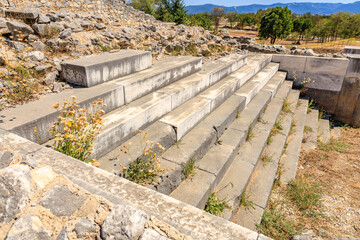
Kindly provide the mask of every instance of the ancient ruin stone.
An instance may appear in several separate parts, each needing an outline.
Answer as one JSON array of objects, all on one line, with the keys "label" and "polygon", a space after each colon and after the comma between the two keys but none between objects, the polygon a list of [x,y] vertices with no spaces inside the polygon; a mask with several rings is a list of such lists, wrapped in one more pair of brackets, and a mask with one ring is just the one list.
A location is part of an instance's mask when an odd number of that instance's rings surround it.
[{"label": "ancient ruin stone", "polygon": [[38,217],[29,215],[23,215],[17,219],[12,226],[5,239],[8,240],[20,240],[18,239],[25,240],[50,240],[51,238],[50,234],[46,230]]},{"label": "ancient ruin stone", "polygon": [[141,236],[139,240],[166,240],[170,239],[166,237],[161,235],[157,232],[154,230],[150,229],[146,229]]},{"label": "ancient ruin stone", "polygon": [[108,215],[105,220],[102,226],[101,231],[101,235],[102,239],[107,240],[117,240],[115,239],[133,240],[138,239],[144,230],[145,225],[148,221],[148,217],[143,211],[135,209],[135,208],[129,205],[117,205]]},{"label": "ancient ruin stone", "polygon": [[57,185],[51,189],[40,201],[40,205],[48,209],[55,215],[59,217],[62,216],[70,216],[78,209],[82,206],[84,202],[87,198],[82,196],[79,196],[71,192],[67,186],[61,185]]},{"label": "ancient ruin stone", "polygon": [[10,30],[11,34],[14,38],[15,39],[21,38],[22,39],[26,37],[30,34],[33,34],[34,32],[34,31],[31,27],[26,24],[22,22],[14,21],[10,21],[6,23],[9,30]]},{"label": "ancient ruin stone", "polygon": [[9,165],[12,161],[14,158],[13,159],[13,154],[11,152],[7,151],[0,151],[0,169],[4,168],[9,166]]},{"label": "ancient ruin stone", "polygon": [[88,219],[83,217],[77,222],[74,229],[78,238],[80,238],[85,237],[87,233],[92,233],[96,232],[96,225],[93,221],[89,220]]},{"label": "ancient ruin stone", "polygon": [[14,165],[1,170],[0,171],[0,223],[7,222],[11,221],[21,209],[25,207],[30,194],[31,188],[31,182],[30,169],[26,166],[18,165]]},{"label": "ancient ruin stone", "polygon": [[10,18],[25,19],[33,20],[38,18],[39,16],[38,10],[34,8],[20,7],[16,8],[10,8],[5,10],[5,16]]},{"label": "ancient ruin stone", "polygon": [[22,164],[26,164],[31,167],[34,168],[36,168],[39,164],[37,160],[32,157],[28,156],[25,156],[22,160],[21,164],[22,162]]}]

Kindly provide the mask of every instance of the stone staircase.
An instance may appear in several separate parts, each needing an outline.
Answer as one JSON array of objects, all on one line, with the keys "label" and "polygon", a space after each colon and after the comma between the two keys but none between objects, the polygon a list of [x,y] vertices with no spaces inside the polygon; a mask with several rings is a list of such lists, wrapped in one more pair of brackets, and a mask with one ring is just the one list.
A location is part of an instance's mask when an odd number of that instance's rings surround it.
[{"label": "stone staircase", "polygon": [[[94,157],[100,162],[100,168],[120,176],[123,174],[121,166],[128,167],[131,162],[143,154],[138,134],[133,131],[141,129],[147,133],[147,139],[159,143],[166,149],[163,153],[158,147],[154,150],[160,158],[161,167],[167,169],[155,186],[147,186],[162,193],[199,208],[203,209],[210,195],[215,192],[219,198],[226,198],[232,209],[227,209],[222,216],[227,219],[253,230],[260,221],[269,197],[279,164],[283,166],[281,181],[286,183],[295,176],[301,145],[305,138],[304,148],[315,148],[319,133],[322,141],[329,141],[329,121],[318,120],[318,110],[308,111],[308,100],[299,98],[299,90],[292,90],[292,81],[286,81],[286,73],[278,71],[279,64],[271,62],[272,56],[263,54],[245,56],[236,54],[227,56],[212,62],[203,64],[201,58],[183,56],[170,58],[152,65],[148,54],[140,51],[123,51],[119,53],[90,57],[69,62],[63,65],[64,76],[71,82],[83,86],[64,91],[59,94],[45,96],[36,101],[0,113],[0,127],[35,142],[45,144],[52,139],[48,130],[58,115],[52,105],[75,94],[81,107],[90,109],[93,100],[100,98],[107,104],[104,125],[95,141]],[[247,209],[240,205],[241,196],[246,192],[255,208]],[[184,169],[191,161],[197,168],[195,174],[185,180]],[[120,153],[120,145],[131,145],[131,156]],[[32,131],[35,126],[38,130],[38,136]]]}]

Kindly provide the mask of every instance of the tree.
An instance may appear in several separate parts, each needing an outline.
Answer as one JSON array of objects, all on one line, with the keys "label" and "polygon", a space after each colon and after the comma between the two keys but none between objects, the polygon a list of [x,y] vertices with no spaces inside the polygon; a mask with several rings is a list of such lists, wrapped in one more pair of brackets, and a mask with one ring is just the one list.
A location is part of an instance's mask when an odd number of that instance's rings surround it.
[{"label": "tree", "polygon": [[160,0],[160,1],[156,10],[156,14],[155,14],[157,19],[166,22],[174,22],[178,24],[184,24],[187,16],[187,10],[185,9],[185,5],[183,1],[184,0]]},{"label": "tree", "polygon": [[156,6],[156,0],[131,0],[130,3],[130,5],[134,7],[134,8],[144,12],[148,14],[154,15]]},{"label": "tree", "polygon": [[275,7],[265,14],[261,20],[260,28],[259,32],[259,36],[266,39],[270,38],[271,40],[271,44],[274,44],[277,38],[284,38],[288,36],[291,32],[293,28],[293,24],[291,14],[291,9],[290,11],[287,7],[281,8],[283,7]]},{"label": "tree", "polygon": [[178,24],[184,24],[187,14],[187,10],[185,9],[185,5],[183,1],[184,0],[172,0],[171,9],[171,14],[173,18],[173,21]]},{"label": "tree", "polygon": [[299,37],[298,42],[300,42],[300,39],[303,39],[305,32],[310,30],[313,26],[311,20],[302,18],[298,18],[293,21],[293,30],[298,33],[299,33]]},{"label": "tree", "polygon": [[212,10],[211,14],[213,17],[213,22],[215,26],[215,33],[219,32],[218,31],[219,26],[220,22],[220,19],[225,16],[225,9],[223,8],[214,7]]},{"label": "tree", "polygon": [[225,17],[227,18],[230,24],[231,29],[233,27],[233,23],[237,22],[239,19],[239,14],[236,12],[230,12],[228,13],[227,13]]}]

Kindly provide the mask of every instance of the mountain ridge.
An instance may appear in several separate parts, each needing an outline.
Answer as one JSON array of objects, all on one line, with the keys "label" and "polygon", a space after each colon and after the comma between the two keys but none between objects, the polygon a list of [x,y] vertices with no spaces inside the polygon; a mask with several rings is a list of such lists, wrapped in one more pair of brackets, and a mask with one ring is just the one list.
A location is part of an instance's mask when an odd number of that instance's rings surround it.
[{"label": "mountain ridge", "polygon": [[201,13],[206,11],[210,13],[213,7],[219,7],[224,8],[226,12],[248,13],[252,12],[256,13],[260,9],[264,9],[271,8],[279,6],[284,7],[288,7],[293,13],[300,14],[304,14],[310,12],[313,14],[329,15],[341,11],[355,13],[360,13],[360,0],[355,2],[346,4],[342,3],[326,3],[304,2],[282,3],[277,3],[266,5],[260,4],[256,4],[236,6],[229,7],[218,5],[211,4],[195,5],[191,5],[185,6],[189,14]]}]

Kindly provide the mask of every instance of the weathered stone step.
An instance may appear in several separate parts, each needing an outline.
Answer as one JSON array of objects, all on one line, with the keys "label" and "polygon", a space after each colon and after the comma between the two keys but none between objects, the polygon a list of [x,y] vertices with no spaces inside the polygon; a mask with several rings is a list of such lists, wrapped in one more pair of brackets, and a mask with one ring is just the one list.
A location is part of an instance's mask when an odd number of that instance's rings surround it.
[{"label": "weathered stone step", "polygon": [[318,140],[323,143],[328,143],[330,140],[330,129],[329,120],[325,119],[319,119],[318,125],[319,123],[318,130]]},{"label": "weathered stone step", "polygon": [[[230,126],[204,156],[203,158],[198,161],[198,170],[196,175],[190,179],[186,180],[180,184],[178,188],[169,195],[179,200],[200,208],[204,207],[207,200],[211,193],[216,187],[228,169],[240,147],[246,139],[250,124],[249,121],[247,129],[243,130],[234,129]],[[278,94],[278,98],[286,97],[292,85],[285,83],[282,87]],[[266,101],[256,108],[261,112],[261,109],[265,108],[267,101]],[[269,90],[262,91],[268,94],[268,99],[270,99],[272,94]],[[272,119],[270,116],[264,121],[275,122],[276,118]],[[246,109],[241,113],[240,118],[244,113],[246,116]],[[285,74],[281,73],[284,81],[285,78]],[[276,109],[271,109],[274,114]],[[274,89],[278,89],[278,87],[274,85]],[[280,86],[283,82],[279,82]],[[275,98],[274,102],[278,102]]]},{"label": "weathered stone step", "polygon": [[[147,134],[147,138],[155,142],[159,142],[167,150],[164,155],[168,155],[170,160],[175,162],[186,161],[191,157],[199,158],[203,156],[209,148],[222,133],[226,123],[233,117],[231,107],[235,106],[235,99],[242,98],[239,96],[233,98],[227,107],[223,108],[219,107],[201,122],[191,131],[187,134],[176,144],[172,146],[176,141],[176,132],[171,126],[158,121],[144,130]],[[204,64],[203,69],[198,73],[180,80],[161,89],[157,92],[172,94],[172,107],[178,106],[181,102],[194,96],[200,90],[209,85],[209,77],[204,77],[204,68],[208,71],[212,71],[208,64]],[[114,150],[98,159],[101,168],[119,175],[122,171],[118,164],[121,164],[126,167],[135,159],[142,155],[142,149],[138,134],[125,142],[127,146],[132,142],[131,151],[132,158],[128,155],[120,154],[118,150]],[[249,56],[247,64],[238,71],[232,75],[238,78],[240,83],[248,80],[252,77],[259,71],[261,66],[265,65],[270,62],[271,57],[266,55]],[[220,72],[219,67],[221,62],[219,60],[214,71]],[[217,119],[217,121],[207,121],[208,117],[210,119]],[[156,150],[159,155],[162,153]],[[216,77],[210,77],[214,80]]]},{"label": "weathered stone step", "polygon": [[89,87],[113,80],[120,77],[152,67],[152,59],[151,52],[148,52],[136,50],[124,50],[114,53],[108,53],[88,56],[62,63],[62,75],[67,82],[81,86]]},{"label": "weathered stone step", "polygon": [[283,84],[273,100],[268,105],[265,111],[258,122],[253,127],[249,128],[250,134],[247,130],[246,135],[250,137],[247,142],[246,140],[242,145],[236,156],[223,177],[217,187],[211,190],[217,192],[218,197],[227,199],[231,209],[226,209],[223,213],[223,217],[227,219],[231,219],[240,203],[240,198],[254,170],[267,143],[268,138],[273,127],[282,109],[283,104],[289,93],[292,86],[292,82],[286,81]]},{"label": "weathered stone step", "polygon": [[294,133],[289,136],[286,150],[280,161],[283,167],[283,171],[281,175],[280,180],[282,183],[287,184],[290,180],[295,178],[297,169],[298,163],[301,147],[303,136],[304,127],[306,119],[307,114],[308,100],[304,99],[300,99],[296,110],[294,116],[294,125],[293,129]]},{"label": "weathered stone step", "polygon": [[267,83],[274,75],[278,70],[279,65],[275,63],[270,63],[264,68],[249,81],[247,83],[243,88],[240,88],[237,92],[236,90],[236,95],[240,96],[244,96],[247,100],[246,101],[247,105],[251,100]]},{"label": "weathered stone step", "polygon": [[[209,69],[204,67],[210,71],[197,73],[173,83],[166,87],[142,97],[132,102],[109,113],[104,116],[104,125],[100,134],[96,137],[94,145],[94,152],[93,157],[98,158],[104,155],[114,149],[122,143],[133,136],[133,131],[146,127],[174,109],[176,105],[184,103],[189,98],[193,97],[192,94],[181,94],[191,92],[197,94],[204,88],[208,88],[210,83],[209,78],[214,82],[219,81],[222,77],[232,73],[232,70],[239,68],[246,63],[247,57],[242,55],[231,55],[216,62],[218,65],[216,69]],[[186,87],[173,87],[173,85],[179,86],[179,84],[184,84],[184,80]],[[202,106],[205,101],[199,101],[197,106]],[[195,81],[188,81],[195,75]],[[198,88],[199,81],[203,87]]]},{"label": "weathered stone step", "polygon": [[260,224],[264,210],[267,204],[271,192],[278,167],[278,163],[283,153],[283,150],[288,136],[290,132],[293,116],[299,96],[299,91],[292,89],[287,99],[291,105],[289,107],[290,112],[282,112],[277,121],[280,123],[283,129],[273,136],[270,144],[266,146],[261,158],[258,162],[246,188],[246,192],[247,200],[253,204],[249,207],[240,206],[232,219],[233,222],[253,230],[256,230],[256,225]]},{"label": "weathered stone step", "polygon": [[149,93],[159,89],[171,83],[188,76],[192,74],[201,70],[202,64],[202,60],[201,58],[185,56],[181,56],[179,57],[172,57],[155,65],[151,68],[142,71],[135,75],[129,75],[125,77],[119,78],[116,84],[123,86],[125,101],[125,105]]},{"label": "weathered stone step", "polygon": [[317,146],[318,131],[318,127],[319,119],[318,121],[319,111],[315,109],[310,109],[307,114],[304,129],[303,139],[303,143],[302,146],[304,150],[311,149],[315,149]]},{"label": "weathered stone step", "polygon": [[[9,109],[1,112],[0,121],[0,128],[8,130],[32,141],[39,141],[40,144],[47,142],[51,137],[49,130],[52,123],[56,121],[57,112],[52,106],[56,103],[71,99],[71,96],[77,96],[77,101],[81,107],[90,110],[93,100],[101,98],[107,106],[102,110],[109,112],[139,97],[143,96],[149,92],[167,84],[189,75],[193,76],[193,73],[201,69],[201,59],[190,57],[173,57],[164,62],[155,63],[151,69],[143,71],[89,88],[75,88],[66,90],[58,94],[50,95],[45,96],[36,101],[19,106],[13,109]],[[35,134],[33,130],[35,126],[38,131],[38,138]]]},{"label": "weathered stone step", "polygon": [[[182,105],[162,118],[160,121],[169,124],[175,128],[177,136],[177,140],[179,140],[199,122],[236,91],[236,96],[245,96],[247,104],[260,90],[275,74],[278,68],[278,64],[270,63],[249,81],[245,84],[244,83],[243,79],[239,79],[229,76],[217,83]],[[243,84],[244,84],[238,91],[235,90]]]}]

